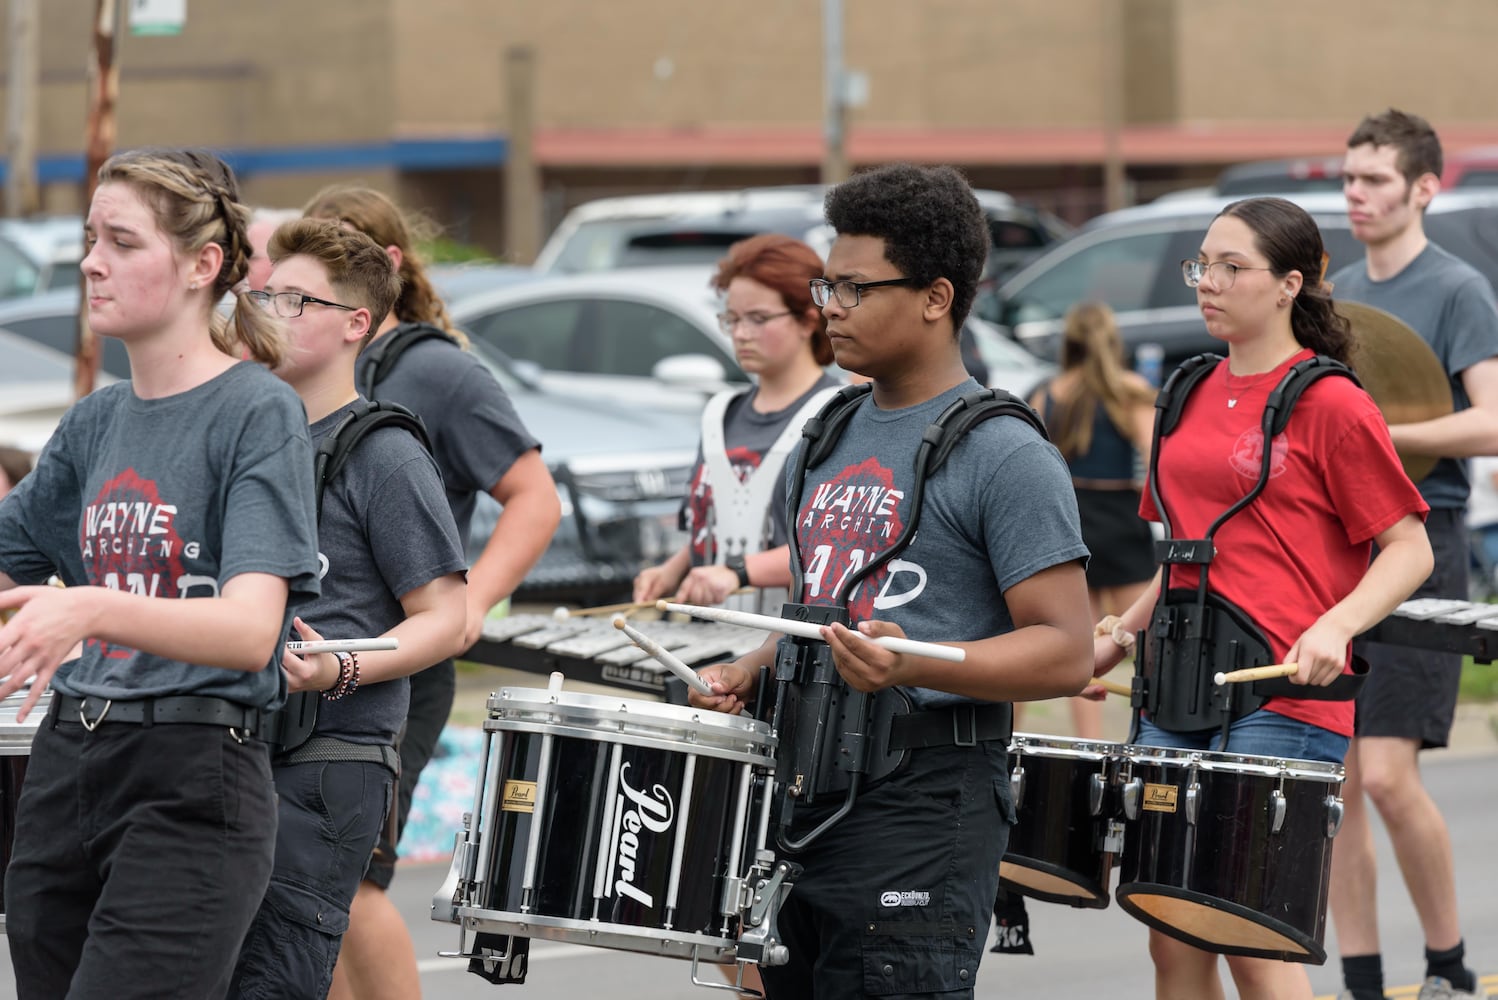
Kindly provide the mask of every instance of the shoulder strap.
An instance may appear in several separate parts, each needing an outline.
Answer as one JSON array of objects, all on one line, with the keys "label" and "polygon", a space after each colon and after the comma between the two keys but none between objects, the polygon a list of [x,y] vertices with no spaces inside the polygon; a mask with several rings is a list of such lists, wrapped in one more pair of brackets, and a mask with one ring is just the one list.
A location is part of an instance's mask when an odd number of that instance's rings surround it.
[{"label": "shoulder strap", "polygon": [[431,452],[431,445],[422,422],[416,414],[398,403],[365,400],[351,410],[321,441],[314,457],[314,468],[317,518],[320,522],[324,494],[329,483],[337,477],[362,439],[378,427],[391,425],[404,427],[413,434],[427,451]]},{"label": "shoulder strap", "polygon": [[1327,356],[1318,354],[1295,364],[1270,394],[1266,402],[1267,437],[1271,438],[1282,433],[1287,425],[1292,411],[1302,394],[1314,383],[1324,377],[1334,375],[1348,378],[1361,388],[1361,383],[1353,370],[1346,365]]},{"label": "shoulder strap", "polygon": [[951,452],[971,428],[992,417],[1007,416],[1018,418],[1029,424],[1045,441],[1050,439],[1038,414],[1024,401],[1002,389],[987,388],[964,395],[948,407],[927,430],[923,441],[932,443],[934,448],[926,462],[925,474],[928,478],[939,470]]},{"label": "shoulder strap", "polygon": [[403,353],[414,344],[427,339],[444,339],[458,347],[458,341],[442,329],[425,323],[405,323],[386,334],[375,339],[364,351],[370,358],[362,368],[357,388],[366,399],[375,399],[375,387],[387,376]]},{"label": "shoulder strap", "polygon": [[1167,435],[1173,431],[1178,423],[1187,400],[1197,385],[1223,360],[1222,356],[1212,353],[1203,353],[1190,358],[1177,367],[1166,380],[1156,396],[1155,405],[1157,411],[1157,436]]}]

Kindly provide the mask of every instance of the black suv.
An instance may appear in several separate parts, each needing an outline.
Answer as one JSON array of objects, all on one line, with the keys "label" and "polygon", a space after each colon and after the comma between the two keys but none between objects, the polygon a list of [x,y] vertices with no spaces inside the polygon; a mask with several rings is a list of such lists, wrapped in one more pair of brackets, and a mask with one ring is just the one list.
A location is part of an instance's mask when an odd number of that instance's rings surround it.
[{"label": "black suv", "polygon": [[[1162,346],[1166,374],[1184,359],[1204,351],[1222,352],[1224,347],[1207,333],[1192,290],[1183,283],[1178,262],[1198,255],[1201,241],[1213,218],[1233,197],[1175,198],[1103,215],[1087,223],[1078,233],[1003,282],[998,291],[998,320],[1014,338],[1045,360],[1057,359],[1064,314],[1075,302],[1102,301],[1114,308],[1127,351],[1147,342]],[[1427,212],[1425,229],[1432,241],[1469,262],[1498,286],[1498,190],[1466,189],[1438,194]],[[1283,193],[1315,217],[1330,257],[1329,273],[1364,257],[1364,249],[1350,232],[1344,199],[1340,192]]]}]

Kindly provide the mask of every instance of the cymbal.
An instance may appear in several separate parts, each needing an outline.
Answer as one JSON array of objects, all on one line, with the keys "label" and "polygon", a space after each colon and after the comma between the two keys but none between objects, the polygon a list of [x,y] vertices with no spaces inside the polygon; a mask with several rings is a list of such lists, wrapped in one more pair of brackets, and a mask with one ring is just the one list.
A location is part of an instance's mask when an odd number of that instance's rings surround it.
[{"label": "cymbal", "polygon": [[[1337,300],[1335,310],[1350,321],[1356,348],[1351,360],[1359,378],[1389,424],[1418,422],[1450,414],[1454,407],[1449,378],[1442,363],[1428,344],[1412,328],[1388,312],[1360,303]],[[1411,481],[1418,482],[1432,471],[1438,460],[1436,456],[1400,453],[1399,458]]]}]

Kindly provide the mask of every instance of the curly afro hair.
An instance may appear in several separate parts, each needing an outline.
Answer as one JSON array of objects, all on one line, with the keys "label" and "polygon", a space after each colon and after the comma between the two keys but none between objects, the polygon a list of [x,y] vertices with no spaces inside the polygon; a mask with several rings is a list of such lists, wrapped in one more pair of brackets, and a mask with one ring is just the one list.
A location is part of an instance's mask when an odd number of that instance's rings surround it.
[{"label": "curly afro hair", "polygon": [[885,258],[903,274],[925,286],[944,276],[953,284],[954,292],[951,314],[954,336],[959,332],[971,308],[988,253],[990,237],[985,216],[964,176],[951,166],[922,167],[910,164],[894,164],[861,173],[829,190],[825,200],[825,218],[839,235],[876,237],[885,241]]}]

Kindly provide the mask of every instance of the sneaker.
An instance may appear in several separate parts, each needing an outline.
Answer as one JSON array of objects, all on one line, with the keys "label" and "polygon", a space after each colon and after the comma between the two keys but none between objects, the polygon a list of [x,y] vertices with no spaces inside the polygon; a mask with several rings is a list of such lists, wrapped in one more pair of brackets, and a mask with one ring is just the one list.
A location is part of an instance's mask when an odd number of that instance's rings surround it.
[{"label": "sneaker", "polygon": [[1452,983],[1445,978],[1433,976],[1426,978],[1419,991],[1417,1000],[1488,1000],[1489,994],[1480,982],[1475,982],[1473,991],[1456,990]]}]

